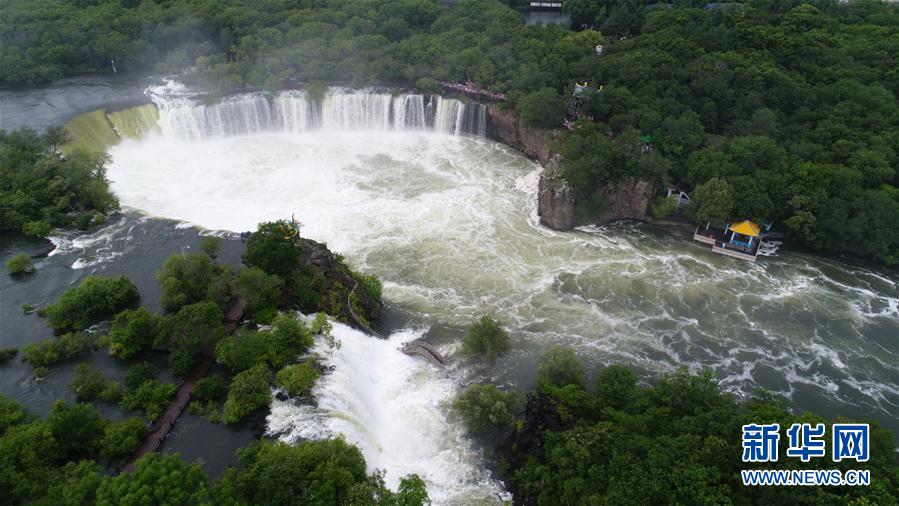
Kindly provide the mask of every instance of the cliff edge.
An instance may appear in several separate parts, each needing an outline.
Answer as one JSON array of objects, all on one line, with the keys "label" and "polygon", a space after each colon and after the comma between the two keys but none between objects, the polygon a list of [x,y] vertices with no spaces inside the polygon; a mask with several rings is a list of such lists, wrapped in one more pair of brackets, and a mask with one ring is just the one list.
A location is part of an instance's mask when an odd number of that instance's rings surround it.
[{"label": "cliff edge", "polygon": [[593,195],[603,204],[600,212],[582,216],[576,213],[576,198],[573,190],[561,173],[561,157],[552,153],[551,141],[559,132],[525,126],[513,111],[503,109],[494,103],[487,107],[487,136],[516,149],[531,158],[538,160],[544,168],[539,180],[538,197],[538,213],[542,225],[557,230],[569,230],[579,225],[608,223],[628,219],[646,221],[656,188],[654,184],[646,180],[627,179],[598,188]]}]

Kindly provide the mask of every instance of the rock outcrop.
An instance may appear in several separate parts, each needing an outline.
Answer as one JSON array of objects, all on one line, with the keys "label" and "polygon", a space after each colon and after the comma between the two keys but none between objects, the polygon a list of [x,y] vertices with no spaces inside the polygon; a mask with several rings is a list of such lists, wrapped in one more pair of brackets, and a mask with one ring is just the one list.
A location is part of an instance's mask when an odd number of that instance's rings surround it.
[{"label": "rock outcrop", "polygon": [[531,158],[537,159],[545,168],[551,159],[550,140],[554,133],[544,129],[527,127],[523,125],[518,117],[513,111],[503,109],[495,104],[489,104],[487,110],[487,136],[492,139],[514,148]]},{"label": "rock outcrop", "polygon": [[559,163],[560,159],[556,157],[547,164],[539,180],[538,191],[538,214],[543,225],[556,230],[568,230],[577,225],[574,210],[575,202],[573,192],[569,184],[559,173]]},{"label": "rock outcrop", "polygon": [[577,217],[575,211],[576,199],[572,188],[560,174],[560,159],[552,154],[551,141],[558,133],[553,131],[525,126],[513,111],[504,109],[495,104],[490,104],[487,109],[487,137],[514,148],[531,158],[538,160],[545,169],[539,180],[538,201],[538,213],[542,225],[557,230],[569,230],[579,225],[608,223],[623,220],[647,221],[650,205],[655,193],[654,184],[644,180],[629,179],[607,185],[597,190],[596,196],[604,205],[602,211],[597,215]]},{"label": "rock outcrop", "polygon": [[609,184],[599,190],[599,196],[605,205],[599,216],[589,220],[589,223],[601,224],[624,220],[636,220],[645,221],[648,217],[650,206],[656,190],[653,184],[644,180],[626,179],[619,182]]},{"label": "rock outcrop", "polygon": [[325,312],[343,322],[366,331],[371,332],[369,327],[378,320],[382,304],[379,295],[366,291],[362,275],[351,270],[340,257],[329,250],[326,245],[306,238],[301,238],[297,244],[304,262],[303,273],[312,285],[321,295],[316,303],[308,307],[301,307],[306,312]]}]

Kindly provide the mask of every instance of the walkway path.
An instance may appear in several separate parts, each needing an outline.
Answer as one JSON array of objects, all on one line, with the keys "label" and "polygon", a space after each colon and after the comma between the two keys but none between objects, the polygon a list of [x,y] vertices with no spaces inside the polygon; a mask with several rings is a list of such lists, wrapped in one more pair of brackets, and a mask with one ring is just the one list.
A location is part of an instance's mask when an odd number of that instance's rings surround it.
[{"label": "walkway path", "polygon": [[[192,391],[198,381],[206,375],[209,369],[214,363],[214,344],[206,349],[189,373],[184,377],[179,385],[174,397],[163,414],[154,424],[146,434],[141,444],[123,464],[122,472],[132,472],[135,468],[135,461],[146,454],[156,452],[190,401]],[[230,335],[235,331],[246,308],[247,301],[242,298],[237,300],[225,315],[224,324],[226,330]]]}]

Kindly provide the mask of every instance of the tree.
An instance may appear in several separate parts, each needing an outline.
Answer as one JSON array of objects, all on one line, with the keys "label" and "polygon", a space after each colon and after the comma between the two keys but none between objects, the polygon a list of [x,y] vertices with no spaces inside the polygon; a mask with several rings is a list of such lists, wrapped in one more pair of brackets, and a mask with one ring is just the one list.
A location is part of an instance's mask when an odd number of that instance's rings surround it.
[{"label": "tree", "polygon": [[492,360],[494,360],[509,348],[509,338],[508,334],[502,327],[499,321],[495,320],[490,316],[485,315],[470,326],[467,334],[463,339],[463,349],[468,353],[486,355]]},{"label": "tree", "polygon": [[718,223],[725,222],[730,219],[734,208],[734,190],[727,182],[717,178],[713,178],[697,187],[693,193],[691,200],[695,213],[694,218],[697,223]]},{"label": "tree", "polygon": [[191,395],[192,400],[195,399],[202,403],[219,400],[225,395],[227,388],[225,381],[220,375],[214,374],[203,378],[198,381]]},{"label": "tree", "polygon": [[64,461],[68,460],[75,461],[97,455],[101,447],[101,439],[108,423],[91,404],[76,404],[69,406],[58,400],[53,406],[47,421],[50,432],[56,441],[60,459]]},{"label": "tree", "polygon": [[79,402],[90,402],[97,398],[107,385],[107,381],[100,371],[84,362],[76,366],[76,374],[74,379],[68,386],[69,390],[75,393],[76,397]]},{"label": "tree", "polygon": [[214,261],[216,260],[223,244],[223,240],[219,237],[210,235],[203,238],[201,242],[201,251]]},{"label": "tree", "polygon": [[252,234],[247,242],[246,250],[242,257],[244,264],[251,267],[257,267],[269,274],[277,275],[283,279],[290,278],[290,274],[300,265],[300,254],[298,249],[299,229],[296,223],[283,220],[258,224],[257,231]]},{"label": "tree", "polygon": [[223,338],[216,347],[216,357],[219,362],[225,365],[235,373],[249,369],[260,364],[265,364],[270,352],[269,343],[265,333],[240,328],[235,334]]},{"label": "tree", "polygon": [[106,428],[101,441],[101,450],[100,454],[105,458],[111,460],[115,460],[124,458],[131,454],[140,444],[146,431],[146,424],[141,418],[134,417],[118,422],[110,423]]},{"label": "tree", "polygon": [[24,360],[28,362],[35,368],[46,368],[84,353],[93,347],[97,340],[95,336],[86,332],[74,332],[46,339],[38,343],[31,343],[25,346],[23,350]]},{"label": "tree", "polygon": [[123,395],[121,401],[121,407],[126,410],[131,411],[135,411],[142,410],[150,420],[155,420],[161,416],[177,391],[177,386],[172,383],[162,383],[154,379],[145,381],[135,389],[126,391]]},{"label": "tree", "polygon": [[493,434],[500,433],[507,430],[514,424],[517,401],[517,396],[512,392],[502,392],[493,385],[487,384],[483,385],[475,384],[469,387],[457,397],[453,404],[457,412],[462,416],[470,430],[477,433]]},{"label": "tree", "polygon": [[48,424],[38,420],[8,428],[0,439],[0,489],[9,502],[22,503],[41,496],[45,491],[48,483],[52,483],[55,472],[53,468],[58,458],[64,456],[59,451],[58,443]]},{"label": "tree", "polygon": [[10,275],[14,275],[15,276],[34,272],[35,268],[29,255],[25,253],[19,253],[14,255],[7,260],[5,264],[6,268]]},{"label": "tree", "polygon": [[286,366],[279,370],[276,376],[276,384],[286,390],[289,395],[299,397],[306,397],[310,395],[311,391],[319,377],[319,372],[315,363],[311,361]]},{"label": "tree", "polygon": [[43,312],[48,318],[52,327],[58,332],[84,329],[99,318],[106,316],[121,310],[137,301],[139,296],[136,286],[126,277],[122,276],[112,278],[108,278],[92,275],[85,278],[79,286],[70,289],[65,292],[59,301],[44,308]]},{"label": "tree", "polygon": [[202,254],[174,254],[168,258],[162,267],[156,274],[156,278],[163,290],[161,304],[168,311],[174,312],[187,305],[194,304],[205,300],[210,284],[220,272],[208,255]]},{"label": "tree", "polygon": [[198,463],[189,464],[182,460],[179,454],[157,453],[150,453],[136,461],[136,470],[131,473],[122,473],[115,477],[104,480],[97,491],[97,503],[101,505],[128,504],[150,504],[189,505],[204,504],[208,502],[207,477]]},{"label": "tree", "polygon": [[271,398],[271,393],[269,387],[269,370],[264,364],[260,364],[237,374],[233,377],[227,398],[224,407],[223,416],[225,421],[229,423],[235,423],[254,412],[269,405]]},{"label": "tree", "polygon": [[167,343],[172,352],[169,358],[169,364],[172,371],[176,376],[182,376],[188,373],[192,366],[195,358],[205,347],[212,346],[216,343],[226,334],[222,321],[223,316],[220,307],[211,302],[200,302],[183,306],[176,314],[167,316],[162,323],[161,339],[157,340],[156,346],[160,347]]},{"label": "tree", "polygon": [[621,410],[629,406],[636,400],[638,392],[637,388],[635,375],[628,369],[621,365],[615,364],[598,371],[595,381],[595,387],[594,394],[599,402],[600,406]]},{"label": "tree", "polygon": [[543,128],[555,128],[559,127],[564,119],[565,104],[556,91],[551,88],[543,88],[521,98],[516,108],[517,112],[524,123],[529,126]]},{"label": "tree", "polygon": [[239,452],[241,467],[229,469],[217,485],[215,498],[229,502],[235,499],[248,504],[286,505],[299,504],[345,504],[353,486],[366,481],[366,468],[364,459],[359,449],[340,439],[318,441],[307,441],[294,446],[278,441],[260,440]]},{"label": "tree", "polygon": [[281,314],[272,322],[272,329],[268,337],[269,343],[269,361],[273,367],[281,367],[285,364],[296,359],[301,354],[313,345],[313,336],[308,328],[292,314]]},{"label": "tree", "polygon": [[31,420],[31,418],[22,406],[0,394],[0,437],[2,437],[8,429],[15,426],[22,425]]},{"label": "tree", "polygon": [[544,389],[555,387],[564,387],[568,385],[573,385],[582,389],[586,386],[586,373],[582,365],[572,350],[567,348],[555,347],[545,351],[538,368],[537,377],[538,385]]},{"label": "tree", "polygon": [[240,272],[237,282],[239,293],[247,299],[247,311],[249,316],[263,323],[271,323],[271,319],[277,314],[277,307],[281,294],[282,280],[276,275],[266,274],[263,270],[256,267],[252,267]]},{"label": "tree", "polygon": [[126,310],[120,313],[114,318],[107,340],[110,354],[122,359],[128,359],[146,347],[152,345],[157,338],[160,331],[161,321],[160,317],[151,313],[146,308],[142,307],[136,310]]}]

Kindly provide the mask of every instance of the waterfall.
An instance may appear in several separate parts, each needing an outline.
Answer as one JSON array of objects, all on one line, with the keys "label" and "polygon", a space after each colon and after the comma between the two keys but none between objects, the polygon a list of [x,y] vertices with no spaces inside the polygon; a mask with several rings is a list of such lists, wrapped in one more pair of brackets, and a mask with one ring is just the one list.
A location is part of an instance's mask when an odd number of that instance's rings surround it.
[{"label": "waterfall", "polygon": [[427,482],[429,495],[436,504],[491,504],[507,497],[498,481],[484,467],[477,452],[459,425],[449,423],[448,415],[451,403],[458,393],[458,384],[446,372],[422,359],[404,355],[399,349],[402,344],[422,336],[424,329],[398,331],[386,339],[377,339],[335,321],[332,333],[343,345],[332,352],[319,338],[312,353],[331,371],[319,379],[313,391],[317,399],[317,405],[303,404],[273,399],[267,433],[291,444],[304,440],[328,438],[341,435],[363,452],[369,471],[384,470],[386,484],[395,490],[401,477],[416,472]]},{"label": "waterfall", "polygon": [[260,93],[246,93],[229,96],[217,102],[207,104],[194,95],[182,92],[170,92],[170,87],[148,89],[148,94],[159,111],[159,126],[163,135],[170,138],[188,140],[219,136],[255,134],[265,132],[279,132],[300,133],[315,129],[348,130],[422,130],[431,129],[442,134],[486,136],[486,105],[477,103],[466,103],[456,99],[408,93],[394,94],[378,90],[352,90],[344,88],[330,88],[320,102],[310,100],[305,91],[289,90],[270,96]]},{"label": "waterfall", "polygon": [[314,110],[308,100],[305,92],[292,90],[279,93],[272,101],[272,105],[274,112],[275,124],[281,127],[283,130],[294,133],[306,131],[312,126],[316,126],[321,123],[315,117]]}]

